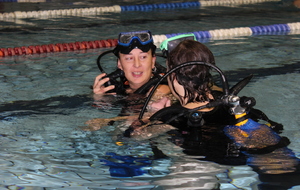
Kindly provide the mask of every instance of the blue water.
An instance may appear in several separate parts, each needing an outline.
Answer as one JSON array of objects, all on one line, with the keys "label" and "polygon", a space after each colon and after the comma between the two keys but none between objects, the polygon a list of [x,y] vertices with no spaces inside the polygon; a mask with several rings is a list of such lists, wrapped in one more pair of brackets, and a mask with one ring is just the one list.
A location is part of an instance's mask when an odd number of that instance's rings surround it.
[{"label": "blue water", "polygon": [[[107,126],[97,131],[84,131],[81,127],[89,120],[95,118],[107,118],[118,116],[123,105],[114,103],[122,97],[111,98],[100,102],[101,107],[92,107],[94,100],[90,87],[93,83],[94,77],[100,73],[96,64],[97,55],[110,48],[5,57],[0,59],[0,111],[0,189],[144,189],[212,189],[218,187],[222,189],[258,189],[261,182],[260,176],[248,165],[231,166],[198,160],[182,153],[182,149],[169,142],[166,134],[152,139],[168,158],[152,159],[153,153],[148,141],[137,141],[118,137],[122,130],[122,122],[111,126]],[[289,0],[238,6],[219,6],[200,8],[158,10],[144,12],[106,13],[102,15],[79,16],[65,16],[54,18],[35,18],[0,20],[0,28],[1,48],[109,39],[115,39],[119,32],[126,31],[150,29],[154,35],[265,25],[299,22],[300,18],[299,10],[291,5]],[[288,137],[292,143],[288,146],[299,158],[300,121],[299,113],[300,47],[300,31],[294,31],[290,35],[276,35],[245,36],[211,40],[203,42],[214,52],[217,65],[226,73],[230,86],[252,73],[254,77],[239,95],[254,96],[257,102],[256,108],[263,110],[271,119],[283,124],[285,129],[281,135]],[[43,3],[0,3],[0,12],[49,10],[61,8],[68,9],[85,7],[174,2],[181,1],[100,1],[51,1]],[[116,63],[114,58],[105,58],[105,66],[106,70],[112,70]],[[300,189],[300,183],[289,182],[286,187]],[[290,181],[298,176],[289,177]],[[158,60],[163,64],[164,60]]]}]

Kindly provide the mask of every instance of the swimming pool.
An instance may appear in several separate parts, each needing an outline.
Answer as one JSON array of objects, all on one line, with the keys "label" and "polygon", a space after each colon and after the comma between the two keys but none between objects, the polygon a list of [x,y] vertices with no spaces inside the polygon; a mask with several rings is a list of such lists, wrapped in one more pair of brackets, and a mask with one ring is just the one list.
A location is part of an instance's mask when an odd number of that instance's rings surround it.
[{"label": "swimming pool", "polygon": [[[262,179],[249,165],[231,166],[197,160],[182,153],[181,149],[167,141],[166,134],[152,140],[169,157],[155,160],[151,159],[153,153],[148,141],[135,141],[128,139],[122,139],[122,143],[115,143],[116,132],[114,126],[109,126],[97,131],[85,131],[80,128],[87,121],[94,118],[109,118],[118,115],[122,106],[111,102],[93,108],[93,97],[90,87],[93,83],[94,77],[99,74],[96,62],[98,55],[111,48],[104,48],[0,57],[1,104],[0,141],[0,185],[1,189],[119,189],[212,189],[220,186],[220,189],[259,189]],[[149,29],[155,35],[247,27],[292,23],[299,22],[299,10],[291,5],[289,1],[267,1],[259,3],[231,4],[229,5],[175,8],[164,8],[142,11],[104,12],[100,14],[74,15],[55,15],[42,17],[14,18],[2,15],[0,22],[1,48],[18,47],[36,45],[115,39],[119,32]],[[249,74],[254,73],[254,78],[243,90],[240,95],[255,96],[257,103],[256,107],[262,110],[272,119],[283,124],[285,129],[282,134],[291,140],[289,147],[299,159],[299,108],[300,104],[298,100],[300,92],[299,82],[300,59],[299,52],[300,40],[299,29],[289,32],[267,33],[263,35],[250,35],[226,36],[202,40],[214,53],[217,65],[224,71],[231,86]],[[16,11],[33,12],[42,10],[73,9],[119,5],[126,6],[140,4],[177,3],[181,1],[103,1],[99,3],[95,1],[51,1],[35,3],[0,2],[0,13],[8,13]],[[300,176],[284,176],[289,178],[285,184],[275,184],[282,189],[281,185],[295,189],[300,185],[291,180]],[[115,67],[115,58],[106,58],[105,65],[107,71]]]}]

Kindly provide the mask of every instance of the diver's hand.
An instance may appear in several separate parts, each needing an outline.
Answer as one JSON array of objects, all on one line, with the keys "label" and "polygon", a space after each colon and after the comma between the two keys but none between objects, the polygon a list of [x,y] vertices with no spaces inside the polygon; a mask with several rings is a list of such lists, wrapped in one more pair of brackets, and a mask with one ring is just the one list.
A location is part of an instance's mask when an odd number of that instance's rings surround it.
[{"label": "diver's hand", "polygon": [[[96,77],[94,82],[93,89],[94,94],[106,94],[106,92],[115,88],[115,87],[116,86],[112,85],[105,87],[104,84],[109,81],[109,78],[104,76],[106,76],[106,73],[103,73],[101,74]],[[111,94],[117,94],[115,93],[108,93]]]}]

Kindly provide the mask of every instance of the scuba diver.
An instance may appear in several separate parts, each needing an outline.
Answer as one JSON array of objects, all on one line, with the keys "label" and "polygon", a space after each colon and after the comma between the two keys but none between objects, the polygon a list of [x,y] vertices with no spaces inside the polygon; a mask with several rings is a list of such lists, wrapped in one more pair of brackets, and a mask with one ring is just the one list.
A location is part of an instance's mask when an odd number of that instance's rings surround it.
[{"label": "scuba diver", "polygon": [[[112,102],[111,99],[108,101],[106,100],[113,97],[103,95],[127,95],[122,99],[117,101],[118,105],[122,105],[122,110],[119,116],[128,116],[139,113],[149,91],[158,81],[165,72],[166,68],[156,62],[156,47],[154,44],[151,32],[147,30],[143,31],[125,32],[119,34],[117,46],[112,50],[107,51],[98,56],[97,63],[98,67],[102,74],[98,75],[95,79],[93,87],[94,97],[94,107],[102,107],[102,102]],[[101,58],[109,53],[113,53],[118,58],[117,63],[117,69],[110,74],[106,74],[101,65]],[[156,90],[153,99],[163,99],[163,97],[172,94],[165,80]],[[94,127],[92,128],[96,129],[99,127]]]},{"label": "scuba diver", "polygon": [[[117,47],[112,50],[102,53],[98,58],[97,63],[99,68],[102,73],[96,77],[94,82],[93,89],[94,94],[131,94],[129,93],[143,94],[147,93],[152,86],[156,83],[161,76],[161,73],[164,73],[166,69],[162,66],[156,63],[156,54],[155,56],[156,47],[153,42],[152,35],[150,31],[146,30],[146,31],[125,32],[119,34]],[[116,71],[112,72],[113,73],[107,75],[102,68],[100,61],[102,57],[108,53],[112,53],[118,58]],[[166,85],[162,85],[156,90],[165,93],[170,93],[169,89]]]},{"label": "scuba diver", "polygon": [[[100,54],[97,60],[98,69],[103,73],[96,77],[93,86],[94,98],[94,102],[93,106],[102,108],[103,103],[106,105],[111,102],[115,104],[122,105],[122,109],[119,115],[111,120],[114,121],[127,119],[132,115],[137,115],[140,111],[151,88],[158,82],[165,72],[166,68],[156,62],[156,47],[154,44],[152,35],[150,31],[146,30],[144,31],[124,32],[119,34],[117,46],[112,50],[107,51]],[[106,55],[110,54],[111,52],[118,58],[116,70],[109,74],[106,74],[101,64],[101,59]],[[165,102],[170,106],[170,102],[164,97],[172,94],[165,79],[155,91],[155,95],[151,98],[155,100],[160,99]],[[89,130],[97,130],[101,128],[102,124],[106,124],[110,122],[102,118],[98,118],[86,122],[89,126]],[[124,95],[120,100],[119,96],[104,96],[107,95]],[[111,100],[116,97],[116,102]]]}]

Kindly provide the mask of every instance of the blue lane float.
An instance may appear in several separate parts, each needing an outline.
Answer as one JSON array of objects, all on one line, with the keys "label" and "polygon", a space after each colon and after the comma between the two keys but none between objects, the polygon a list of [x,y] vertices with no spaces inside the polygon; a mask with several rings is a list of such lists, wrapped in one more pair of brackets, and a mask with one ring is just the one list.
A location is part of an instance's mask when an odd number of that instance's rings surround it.
[{"label": "blue lane float", "polygon": [[250,27],[251,30],[253,35],[265,34],[272,33],[287,33],[291,31],[291,30],[288,24],[274,24],[276,25],[260,26]]},{"label": "blue lane float", "polygon": [[123,6],[119,6],[121,7],[121,11],[148,11],[158,9],[170,9],[187,8],[196,7],[200,7],[201,3],[198,1],[194,1],[196,2],[192,2],[174,3],[169,3],[155,4],[137,5]]}]

